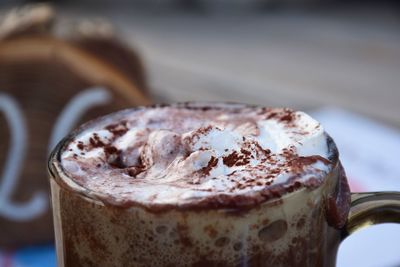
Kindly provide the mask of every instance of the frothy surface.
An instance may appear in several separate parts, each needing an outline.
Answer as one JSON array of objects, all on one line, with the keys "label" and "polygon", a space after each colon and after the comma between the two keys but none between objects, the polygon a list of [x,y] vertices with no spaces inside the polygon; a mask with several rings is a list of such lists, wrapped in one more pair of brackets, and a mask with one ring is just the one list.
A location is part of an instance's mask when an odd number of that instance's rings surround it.
[{"label": "frothy surface", "polygon": [[285,109],[252,107],[234,104],[179,104],[171,106],[160,106],[123,111],[90,123],[79,130],[77,134],[64,148],[61,155],[62,166],[75,183],[89,190],[91,195],[115,204],[137,203],[146,206],[194,206],[211,205],[217,207],[240,206],[258,203],[269,198],[293,191],[300,187],[319,183],[331,168],[332,163],[328,160],[329,152],[326,135],[321,125],[305,113]]}]

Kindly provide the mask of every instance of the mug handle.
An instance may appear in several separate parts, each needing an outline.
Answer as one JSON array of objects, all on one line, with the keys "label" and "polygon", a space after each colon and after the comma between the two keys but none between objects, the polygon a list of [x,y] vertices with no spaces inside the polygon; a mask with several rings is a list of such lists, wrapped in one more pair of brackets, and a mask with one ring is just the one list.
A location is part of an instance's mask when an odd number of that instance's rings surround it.
[{"label": "mug handle", "polygon": [[354,232],[365,227],[381,223],[400,223],[400,192],[367,192],[363,193],[351,193],[351,206],[347,222],[343,230],[342,240]]}]

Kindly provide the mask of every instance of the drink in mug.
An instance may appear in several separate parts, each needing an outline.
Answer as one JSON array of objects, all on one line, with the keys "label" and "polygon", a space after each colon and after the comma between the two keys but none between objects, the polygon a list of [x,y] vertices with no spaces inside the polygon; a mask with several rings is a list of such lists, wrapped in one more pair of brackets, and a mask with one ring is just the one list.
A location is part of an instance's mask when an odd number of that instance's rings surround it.
[{"label": "drink in mug", "polygon": [[335,144],[320,124],[305,113],[282,108],[267,108],[225,103],[182,103],[180,104],[143,107],[118,112],[87,123],[64,139],[53,152],[49,165],[58,262],[59,266],[289,266],[334,266],[338,247],[342,239],[363,224],[399,220],[399,196],[395,193],[367,194],[351,195]]}]

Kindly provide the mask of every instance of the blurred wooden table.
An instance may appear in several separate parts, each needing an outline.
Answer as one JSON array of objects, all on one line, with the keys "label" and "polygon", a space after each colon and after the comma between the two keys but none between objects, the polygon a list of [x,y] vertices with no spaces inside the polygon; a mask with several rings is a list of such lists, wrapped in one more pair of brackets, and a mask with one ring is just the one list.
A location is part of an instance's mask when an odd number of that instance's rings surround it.
[{"label": "blurred wooden table", "polygon": [[353,9],[348,9],[325,11],[283,11],[267,14],[244,12],[240,14],[220,15],[216,14],[198,15],[169,12],[140,12],[134,8],[111,6],[90,10],[63,9],[65,13],[103,15],[112,19],[143,56],[149,75],[151,85],[156,96],[164,101],[209,100],[236,101],[275,106],[289,106],[301,109],[308,109],[326,105],[340,106],[384,121],[400,128],[400,16],[385,10],[378,12],[371,10],[355,14]]}]

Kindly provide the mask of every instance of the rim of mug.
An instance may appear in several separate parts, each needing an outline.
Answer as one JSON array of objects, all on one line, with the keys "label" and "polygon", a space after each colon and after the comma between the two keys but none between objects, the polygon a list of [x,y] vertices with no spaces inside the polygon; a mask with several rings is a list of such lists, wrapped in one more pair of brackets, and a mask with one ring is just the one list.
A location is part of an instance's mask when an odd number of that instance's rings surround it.
[{"label": "rim of mug", "polygon": [[[50,180],[54,180],[60,187],[76,194],[98,205],[105,206],[108,204],[100,197],[95,196],[100,194],[79,184],[67,174],[61,162],[61,155],[67,145],[78,135],[91,126],[106,119],[111,116],[138,111],[144,109],[157,107],[174,106],[184,105],[186,107],[190,105],[201,107],[205,107],[201,105],[213,105],[213,107],[226,105],[242,107],[261,107],[263,106],[244,104],[233,102],[204,102],[195,101],[191,102],[181,102],[169,104],[158,104],[129,108],[117,111],[92,119],[87,122],[82,124],[76,129],[63,138],[53,149],[49,156],[47,166]],[[331,169],[323,177],[331,177],[332,172],[338,167],[339,159],[339,153],[336,145],[334,141],[328,133],[324,132],[327,140],[329,155],[328,159],[332,162]],[[307,187],[302,186],[290,192],[286,192],[278,197],[273,197],[252,205],[249,207],[244,207],[244,209],[250,209],[258,206],[262,204],[268,204],[288,198],[296,194],[307,190]],[[140,207],[149,210],[155,210],[137,201],[129,201],[128,205],[118,204],[114,206],[123,208]],[[197,207],[185,207],[183,208],[177,205],[164,204],[169,207],[166,209],[163,204],[158,204],[155,206],[160,206],[159,210],[195,210]],[[227,210],[231,210],[235,208],[222,205],[220,207],[204,208],[199,209]],[[321,183],[317,187],[321,187],[327,179],[323,179]],[[241,209],[239,205],[236,209]]]}]

